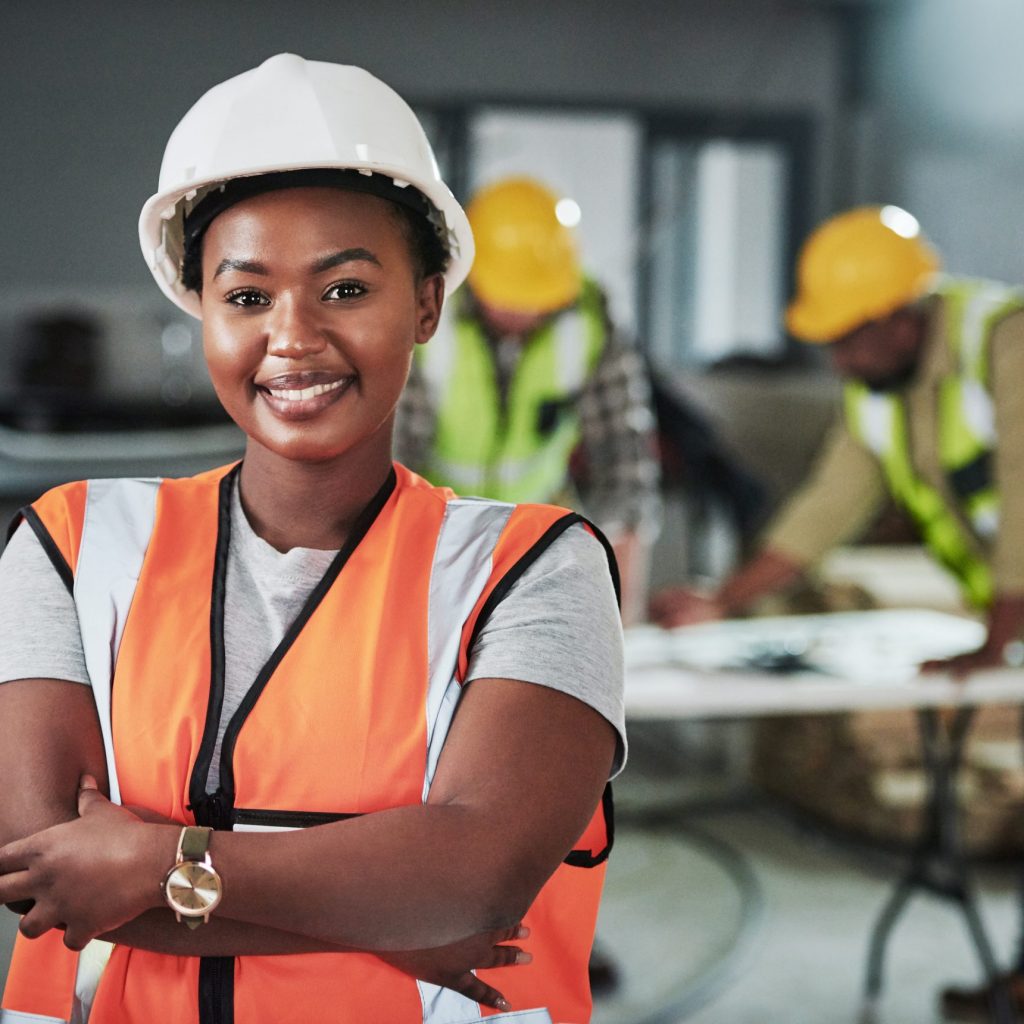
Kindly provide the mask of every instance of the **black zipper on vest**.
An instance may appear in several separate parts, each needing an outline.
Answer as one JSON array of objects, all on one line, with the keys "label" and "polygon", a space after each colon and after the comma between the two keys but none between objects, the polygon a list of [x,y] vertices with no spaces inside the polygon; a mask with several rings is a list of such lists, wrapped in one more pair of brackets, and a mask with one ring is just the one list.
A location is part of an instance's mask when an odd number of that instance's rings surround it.
[{"label": "black zipper on vest", "polygon": [[233,812],[233,820],[236,828],[244,826],[260,826],[299,829],[334,823],[362,816],[360,813],[337,813],[279,810],[235,808]]},{"label": "black zipper on vest", "polygon": [[[230,540],[231,494],[240,463],[221,479],[218,498],[218,526],[212,587],[210,635],[211,673],[208,705],[202,740],[189,783],[190,807],[198,824],[221,830],[231,830],[235,824],[233,755],[239,732],[275,670],[395,490],[397,479],[393,466],[384,483],[358,517],[346,542],[306,601],[298,615],[246,694],[225,730],[220,761],[220,785],[213,794],[206,791],[223,703],[225,679],[224,618],[228,555]],[[234,1024],[234,957],[203,957],[200,962],[198,999],[200,1024]]]}]

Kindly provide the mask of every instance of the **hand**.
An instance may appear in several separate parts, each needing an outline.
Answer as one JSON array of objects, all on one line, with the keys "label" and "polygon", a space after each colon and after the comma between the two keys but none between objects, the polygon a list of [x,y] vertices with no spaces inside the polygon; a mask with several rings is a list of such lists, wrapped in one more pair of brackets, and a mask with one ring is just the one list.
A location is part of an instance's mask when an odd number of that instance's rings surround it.
[{"label": "hand", "polygon": [[82,776],[78,799],[79,819],[50,828],[0,849],[0,902],[34,900],[34,907],[23,917],[18,929],[28,938],[36,938],[52,928],[63,928],[65,946],[79,951],[93,938],[126,923],[151,907],[159,906],[158,866],[149,871],[147,865],[171,861],[169,830],[146,825],[127,809],[111,804],[98,790],[95,778]]},{"label": "hand", "polygon": [[424,950],[378,953],[378,957],[414,978],[451,989],[483,1005],[505,1011],[512,1009],[502,994],[472,974],[471,970],[521,965],[531,962],[532,955],[518,947],[503,944],[514,940],[529,937],[529,929],[521,926],[486,932],[447,946]]},{"label": "hand", "polygon": [[653,622],[665,628],[671,628],[720,620],[726,616],[726,608],[715,597],[691,588],[677,587],[663,589],[652,596],[650,603],[650,617]]},{"label": "hand", "polygon": [[962,681],[973,672],[985,669],[1005,667],[1002,648],[996,649],[987,643],[975,651],[962,654],[946,659],[934,659],[923,662],[919,669],[924,673],[949,673],[956,681]]}]

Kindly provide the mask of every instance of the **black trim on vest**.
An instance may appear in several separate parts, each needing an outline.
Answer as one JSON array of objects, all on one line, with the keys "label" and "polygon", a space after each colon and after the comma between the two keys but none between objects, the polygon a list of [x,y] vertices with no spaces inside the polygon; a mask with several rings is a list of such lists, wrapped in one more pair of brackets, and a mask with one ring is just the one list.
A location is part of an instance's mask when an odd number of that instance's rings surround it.
[{"label": "black trim on vest", "polygon": [[199,968],[199,1000],[198,1007],[200,1024],[228,1024],[234,1020],[234,957],[201,957]]},{"label": "black trim on vest", "polygon": [[240,470],[240,462],[221,479],[218,492],[218,524],[213,573],[210,624],[211,675],[207,711],[202,740],[189,782],[189,801],[197,824],[228,830],[231,822],[222,822],[216,802],[207,797],[207,784],[223,705],[225,661],[224,642],[224,607],[230,532],[231,490]]},{"label": "black trim on vest", "polygon": [[[224,602],[230,532],[231,489],[239,471],[240,464],[231,469],[220,481],[218,492],[218,523],[213,574],[210,623],[211,669],[208,705],[202,740],[189,783],[190,808],[193,812],[197,824],[223,830],[230,829],[230,808],[226,806],[219,792],[208,795],[206,790],[224,697]],[[234,957],[201,957],[198,975],[198,1010],[199,1024],[234,1024]]]},{"label": "black trim on vest", "polygon": [[608,859],[614,844],[615,818],[614,813],[614,802],[611,782],[607,782],[602,797],[602,807],[606,830],[606,846],[596,854],[587,849],[574,849],[566,856],[564,863],[570,866],[584,868],[593,868],[603,863]]},{"label": "black trim on vest", "polygon": [[[617,602],[621,605],[621,589],[618,567],[612,546],[601,530],[578,513],[568,513],[553,523],[502,578],[488,597],[480,611],[466,650],[472,650],[481,630],[497,607],[524,573],[550,545],[570,527],[578,523],[587,526],[602,545],[607,558]],[[614,842],[614,805],[610,781],[606,785],[602,798],[602,808],[604,815],[606,831],[606,846],[596,854],[584,849],[570,851],[563,862],[571,866],[587,868],[595,867],[608,859]]]},{"label": "black trim on vest", "polygon": [[232,815],[235,828],[242,825],[256,825],[296,829],[319,826],[360,817],[363,813],[341,813],[235,808]]},{"label": "black trim on vest", "polygon": [[39,516],[33,507],[29,505],[19,510],[12,519],[8,528],[6,540],[7,544],[23,518],[33,531],[69,594],[73,594],[74,582],[74,575],[66,559]]},{"label": "black trim on vest", "polygon": [[397,483],[397,477],[393,466],[385,482],[357,518],[345,543],[311,593],[297,616],[247,692],[226,728],[221,750],[220,789],[229,804],[234,805],[234,787],[233,753],[241,729],[277,667],[325,596],[344,567],[375,521],[394,491]]},{"label": "black trim on vest", "polygon": [[992,482],[992,452],[984,451],[967,464],[949,472],[948,475],[952,489],[959,498],[967,498],[989,488]]},{"label": "black trim on vest", "polygon": [[[298,615],[246,694],[227,726],[222,745],[220,768],[220,787],[210,795],[206,790],[219,721],[222,712],[225,683],[224,613],[231,520],[231,489],[241,466],[240,462],[220,482],[218,501],[218,527],[211,599],[211,671],[210,694],[203,736],[189,786],[190,806],[197,823],[222,830],[231,830],[235,821],[233,755],[238,734],[277,667],[395,490],[397,478],[393,465],[385,482],[357,518],[348,539],[304,604]],[[200,962],[199,981],[199,1024],[234,1024],[234,957],[203,957]]]}]

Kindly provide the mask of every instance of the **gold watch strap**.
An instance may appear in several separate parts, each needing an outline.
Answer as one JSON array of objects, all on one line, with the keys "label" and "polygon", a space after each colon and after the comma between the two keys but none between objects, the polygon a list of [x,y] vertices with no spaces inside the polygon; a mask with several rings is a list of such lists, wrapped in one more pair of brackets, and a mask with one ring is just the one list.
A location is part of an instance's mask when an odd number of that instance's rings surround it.
[{"label": "gold watch strap", "polygon": [[179,841],[180,859],[198,861],[202,861],[206,858],[211,836],[213,829],[208,827],[190,826],[185,826],[182,830]]}]

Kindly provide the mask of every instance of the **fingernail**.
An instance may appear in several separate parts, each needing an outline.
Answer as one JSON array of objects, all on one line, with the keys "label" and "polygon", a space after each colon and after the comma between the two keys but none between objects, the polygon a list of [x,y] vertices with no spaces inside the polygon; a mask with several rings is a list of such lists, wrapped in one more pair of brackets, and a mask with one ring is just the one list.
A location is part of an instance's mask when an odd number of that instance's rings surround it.
[{"label": "fingernail", "polygon": [[520,939],[529,937],[530,933],[530,928],[523,926],[519,926],[516,932],[515,938]]},{"label": "fingernail", "polygon": [[520,950],[516,956],[516,964],[527,964],[533,961],[532,954],[524,950]]},{"label": "fingernail", "polygon": [[496,1003],[496,1007],[500,1010],[505,1011],[511,1010],[511,1004],[504,998],[499,998]]}]

